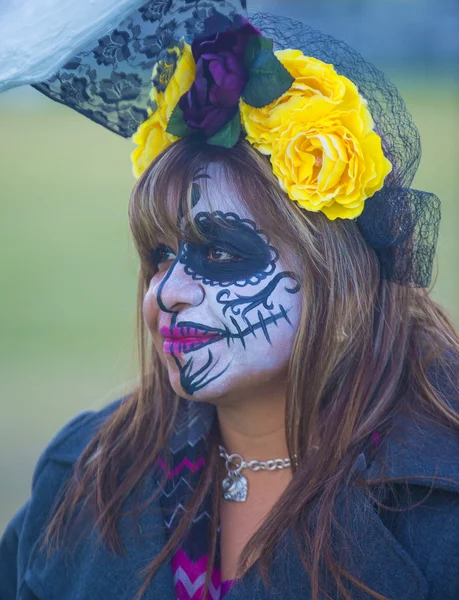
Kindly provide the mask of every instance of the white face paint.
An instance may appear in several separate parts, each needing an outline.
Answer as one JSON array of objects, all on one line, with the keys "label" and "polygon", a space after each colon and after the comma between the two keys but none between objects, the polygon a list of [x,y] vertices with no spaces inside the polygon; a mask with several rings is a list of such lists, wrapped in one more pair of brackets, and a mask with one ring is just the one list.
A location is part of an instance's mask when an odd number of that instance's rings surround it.
[{"label": "white face paint", "polygon": [[287,367],[300,317],[301,303],[298,280],[293,272],[287,270],[277,249],[270,244],[267,232],[262,232],[237,196],[236,188],[225,179],[221,167],[214,165],[196,175],[195,181],[205,177],[206,185],[202,187],[199,201],[194,206],[192,216],[205,241],[188,243],[185,230],[184,240],[178,240],[173,248],[161,243],[152,253],[158,270],[151,280],[144,302],[144,315],[156,348],[167,367],[171,385],[176,393],[185,398],[211,401],[227,395],[242,395],[254,388],[285,376]]}]

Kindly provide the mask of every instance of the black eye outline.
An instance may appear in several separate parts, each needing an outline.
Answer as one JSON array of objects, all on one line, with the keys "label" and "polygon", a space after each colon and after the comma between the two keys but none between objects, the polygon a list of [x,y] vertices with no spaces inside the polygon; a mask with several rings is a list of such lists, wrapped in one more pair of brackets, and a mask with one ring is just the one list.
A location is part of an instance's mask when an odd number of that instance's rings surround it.
[{"label": "black eye outline", "polygon": [[[194,216],[194,221],[198,231],[202,232],[203,236],[207,237],[206,229],[216,223],[220,223],[225,227],[247,230],[256,233],[266,246],[270,255],[263,270],[249,275],[238,276],[230,275],[226,278],[209,276],[194,267],[190,266],[190,258],[199,246],[204,247],[204,245],[195,240],[194,235],[185,233],[185,242],[180,257],[180,263],[184,265],[185,273],[195,281],[200,281],[205,285],[223,287],[234,286],[242,288],[248,285],[257,285],[275,272],[279,254],[276,248],[271,245],[265,233],[257,227],[253,220],[242,218],[237,214],[230,212],[215,211],[210,213],[200,212]],[[225,252],[232,254],[231,250],[225,244],[219,245],[217,241],[209,241],[207,245],[217,245]],[[233,261],[210,261],[203,259],[209,265],[227,264]],[[240,261],[234,261],[244,263],[246,259],[242,256]]]}]

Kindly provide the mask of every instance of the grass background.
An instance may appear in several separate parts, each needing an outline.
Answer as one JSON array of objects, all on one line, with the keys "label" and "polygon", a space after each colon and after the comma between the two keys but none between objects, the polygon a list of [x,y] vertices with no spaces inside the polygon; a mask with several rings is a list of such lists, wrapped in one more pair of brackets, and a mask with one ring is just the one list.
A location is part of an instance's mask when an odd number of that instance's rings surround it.
[{"label": "grass background", "polygon": [[[29,494],[32,471],[40,452],[58,429],[80,410],[99,407],[127,391],[135,374],[135,304],[137,263],[127,224],[127,202],[133,182],[129,161],[130,143],[68,109],[49,101],[36,110],[12,102],[12,92],[0,96],[0,299],[0,381],[1,387],[0,448],[0,532]],[[443,201],[443,214],[438,251],[439,273],[433,296],[446,307],[458,324],[459,320],[459,280],[457,264],[459,257],[459,203],[456,196],[459,180],[459,85],[454,80],[433,74],[404,73],[391,73],[420,129],[423,142],[423,159],[413,187],[435,192]]]}]

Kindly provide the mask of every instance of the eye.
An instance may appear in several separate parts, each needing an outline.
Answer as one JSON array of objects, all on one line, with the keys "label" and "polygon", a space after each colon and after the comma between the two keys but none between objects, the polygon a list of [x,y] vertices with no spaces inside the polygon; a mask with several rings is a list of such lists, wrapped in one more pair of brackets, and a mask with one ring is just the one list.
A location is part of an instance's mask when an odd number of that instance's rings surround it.
[{"label": "eye", "polygon": [[241,257],[216,246],[210,246],[208,249],[208,253],[206,259],[211,262],[225,263],[232,262],[238,262],[244,260]]},{"label": "eye", "polygon": [[151,259],[154,265],[157,267],[163,263],[169,261],[173,261],[176,256],[175,252],[169,247],[164,244],[159,244],[156,248],[151,251]]}]

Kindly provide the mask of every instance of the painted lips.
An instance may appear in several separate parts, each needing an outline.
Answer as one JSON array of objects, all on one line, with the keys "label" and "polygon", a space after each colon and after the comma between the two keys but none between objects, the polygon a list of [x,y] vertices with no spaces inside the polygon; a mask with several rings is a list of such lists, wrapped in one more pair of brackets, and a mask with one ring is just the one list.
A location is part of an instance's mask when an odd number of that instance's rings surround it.
[{"label": "painted lips", "polygon": [[160,327],[160,333],[164,338],[163,351],[168,354],[177,354],[181,352],[187,352],[198,349],[208,344],[224,338],[219,332],[192,326],[174,327],[173,328],[165,327]]}]

